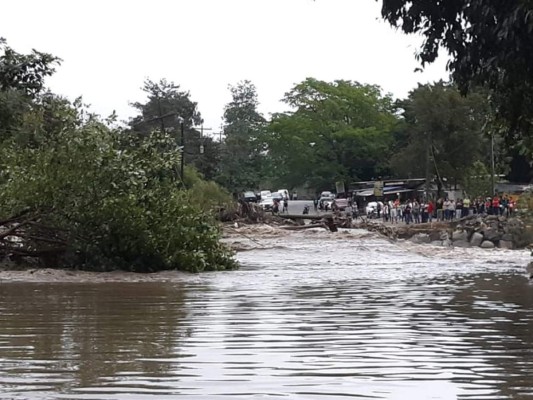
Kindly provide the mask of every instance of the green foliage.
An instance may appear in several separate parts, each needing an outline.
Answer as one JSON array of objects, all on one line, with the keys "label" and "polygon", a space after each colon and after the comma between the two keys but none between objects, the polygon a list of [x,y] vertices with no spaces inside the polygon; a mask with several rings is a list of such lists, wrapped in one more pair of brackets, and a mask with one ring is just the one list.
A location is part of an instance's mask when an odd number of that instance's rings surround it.
[{"label": "green foliage", "polygon": [[400,25],[404,33],[418,33],[426,37],[418,56],[423,65],[433,62],[438,55],[439,48],[444,47],[452,57],[447,67],[451,72],[452,78],[463,94],[480,85],[488,88],[493,91],[492,100],[496,114],[500,118],[502,136],[506,138],[508,146],[517,146],[525,155],[533,153],[533,43],[531,36],[533,29],[533,6],[531,2],[521,1],[510,2],[498,0],[447,1],[443,2],[420,0],[383,0],[382,16],[394,26]]},{"label": "green foliage", "polygon": [[470,174],[469,168],[477,161],[490,164],[490,143],[487,136],[489,113],[488,101],[483,93],[472,93],[466,97],[461,96],[454,86],[443,82],[439,82],[432,85],[421,85],[409,93],[409,97],[398,104],[403,110],[405,136],[402,137],[403,143],[398,143],[395,153],[391,160],[392,169],[396,177],[426,177],[426,167],[430,167],[430,177],[436,176],[440,184],[445,177],[449,182],[456,183],[463,182]]},{"label": "green foliage", "polygon": [[202,135],[202,132],[193,127],[204,123],[197,108],[197,103],[192,101],[189,92],[181,91],[180,86],[162,79],[158,83],[147,79],[142,89],[149,97],[145,103],[136,102],[131,105],[141,113],[130,121],[130,127],[143,138],[155,130],[158,130],[171,133],[179,144],[184,146],[184,163],[193,166],[198,170],[208,179],[212,179],[216,173],[220,154],[219,145],[210,137]]},{"label": "green foliage", "polygon": [[7,45],[5,39],[0,38],[0,50],[4,52],[0,57],[0,92],[7,92],[11,90],[17,91],[32,98],[36,97],[44,89],[44,79],[55,72],[54,65],[60,63],[60,59],[49,54],[40,52],[33,50],[31,54],[26,55],[18,53]]},{"label": "green foliage", "polygon": [[265,161],[264,146],[261,140],[266,122],[257,110],[258,102],[256,88],[250,81],[243,81],[234,86],[230,86],[232,101],[226,105],[224,113],[224,132],[225,138],[221,148],[221,155],[219,172],[216,181],[235,194],[258,187],[264,176]]},{"label": "green foliage", "polygon": [[464,190],[471,199],[479,197],[485,198],[492,195],[492,180],[491,175],[487,167],[480,161],[475,161],[471,167],[467,169],[463,182]]},{"label": "green foliage", "polygon": [[3,184],[0,191],[0,208],[3,218],[28,210],[39,218],[40,223],[68,233],[68,251],[58,264],[78,267],[106,269],[118,268],[140,272],[173,269],[199,271],[232,268],[236,265],[229,251],[218,242],[219,232],[211,215],[203,211],[193,198],[194,192],[179,189],[177,171],[180,159],[174,138],[166,133],[156,132],[148,136],[140,145],[119,131],[112,131],[96,120],[92,120],[76,129],[61,130],[35,148],[21,148],[13,141],[6,141],[0,149]]},{"label": "green foliage", "polygon": [[302,186],[313,187],[317,189],[329,189],[335,181],[368,180],[387,173],[387,161],[392,143],[392,132],[397,123],[391,97],[382,95],[380,87],[347,81],[337,81],[330,83],[308,78],[285,95],[284,101],[296,111],[274,115],[268,131],[267,142],[272,174],[280,182],[286,182],[289,187]]}]

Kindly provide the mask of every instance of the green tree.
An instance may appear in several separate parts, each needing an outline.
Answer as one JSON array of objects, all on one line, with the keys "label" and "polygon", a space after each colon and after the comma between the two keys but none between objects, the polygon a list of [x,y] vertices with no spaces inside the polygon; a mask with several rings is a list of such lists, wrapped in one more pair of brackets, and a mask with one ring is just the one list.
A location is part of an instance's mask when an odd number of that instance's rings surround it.
[{"label": "green tree", "polygon": [[[35,100],[44,90],[44,81],[46,77],[52,75],[60,61],[57,57],[33,50],[31,54],[20,54],[7,45],[6,40],[0,37],[0,141],[21,134],[20,126],[24,124],[29,112],[40,105]],[[41,105],[45,106],[50,104],[49,97],[46,97]]]},{"label": "green tree", "polygon": [[[139,135],[126,134],[122,129],[110,129],[107,122],[87,112],[80,98],[72,104],[59,96],[44,92],[44,78],[52,73],[57,58],[33,51],[29,56],[20,55],[5,46],[2,40],[4,53],[0,60],[0,224],[4,228],[0,235],[0,256],[38,259],[47,266],[95,269],[123,269],[133,271],[155,271],[163,269],[198,271],[232,268],[236,266],[230,251],[220,243],[218,226],[214,220],[212,208],[228,200],[228,196],[212,183],[204,182],[192,168],[187,178],[189,190],[183,190],[177,173],[181,157],[174,133],[167,129],[147,129]],[[177,110],[189,116],[189,125],[200,119],[194,107]],[[160,88],[154,83],[155,98],[150,105],[157,103]],[[199,193],[210,193],[199,202]]]},{"label": "green tree", "polygon": [[235,266],[230,253],[219,241],[219,232],[211,214],[203,211],[190,190],[180,190],[175,172],[180,159],[174,138],[167,133],[156,131],[145,138],[140,144],[120,131],[111,130],[99,121],[93,119],[76,129],[60,131],[37,148],[21,148],[13,141],[4,143],[0,148],[0,158],[3,164],[0,197],[0,219],[7,222],[14,216],[23,216],[12,227],[11,237],[18,237],[17,242],[10,242],[8,237],[1,235],[0,242],[2,250],[18,256],[53,256],[53,266],[95,269],[122,269],[139,272],[175,269],[198,271],[231,268]]},{"label": "green tree", "polygon": [[269,128],[268,153],[274,167],[275,175],[282,182],[287,182],[289,186],[303,186],[312,187],[318,190],[331,188],[336,181],[369,180],[388,173],[387,166],[393,137],[392,133],[397,123],[391,98],[387,95],[382,95],[380,87],[341,80],[330,83],[308,78],[286,94],[284,100],[294,111],[274,115]]},{"label": "green tree", "polygon": [[265,118],[257,111],[258,101],[256,87],[251,82],[246,80],[229,87],[232,95],[232,101],[225,106],[223,131],[225,136],[221,151],[220,169],[217,179],[219,183],[235,194],[258,187],[264,176],[264,145],[261,139],[266,123]]},{"label": "green tree", "polygon": [[404,128],[407,134],[407,140],[403,143],[399,143],[394,155],[391,159],[391,166],[396,177],[425,177],[429,167],[431,177],[436,176],[439,187],[446,181],[455,184],[464,182],[474,162],[478,161],[490,166],[490,145],[487,133],[490,128],[488,124],[490,113],[486,94],[481,92],[473,93],[466,97],[461,96],[459,92],[453,85],[443,82],[430,85],[420,85],[410,92],[407,99],[398,103],[403,108]]},{"label": "green tree", "polygon": [[[184,146],[184,160],[187,165],[192,165],[208,179],[212,179],[216,172],[219,161],[220,150],[218,144],[210,137],[202,135],[202,131],[195,128],[203,123],[197,104],[191,100],[190,93],[180,90],[180,86],[163,79],[156,83],[148,79],[144,83],[142,90],[147,93],[148,99],[145,103],[138,102],[132,103],[133,107],[139,111],[139,115],[131,119],[129,124],[133,131],[145,136],[156,130],[171,133],[177,142]],[[183,123],[183,136],[181,129]]]},{"label": "green tree", "polygon": [[478,86],[484,86],[493,91],[492,100],[496,114],[500,120],[500,130],[508,146],[518,146],[522,152],[530,155],[533,151],[533,43],[531,36],[533,29],[533,5],[526,1],[507,2],[499,0],[441,1],[411,0],[383,0],[382,16],[394,26],[399,26],[406,33],[418,33],[424,36],[425,40],[417,56],[423,65],[433,62],[437,58],[440,47],[446,49],[451,57],[448,65],[452,78],[463,94]]}]

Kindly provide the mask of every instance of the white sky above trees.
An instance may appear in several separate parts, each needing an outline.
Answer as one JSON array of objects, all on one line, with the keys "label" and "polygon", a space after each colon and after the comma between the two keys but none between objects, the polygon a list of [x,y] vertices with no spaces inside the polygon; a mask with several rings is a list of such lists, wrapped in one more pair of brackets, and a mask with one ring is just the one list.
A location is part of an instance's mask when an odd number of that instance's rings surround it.
[{"label": "white sky above trees", "polygon": [[289,110],[280,100],[293,86],[308,77],[329,81],[340,79],[378,85],[398,99],[404,97],[418,84],[447,79],[446,58],[442,57],[422,73],[414,71],[419,65],[413,56],[422,40],[395,30],[380,18],[381,1],[369,0],[130,0],[99,0],[85,1],[59,0],[2,1],[0,17],[0,35],[18,52],[27,53],[33,48],[62,58],[63,62],[53,77],[47,80],[50,89],[71,99],[81,96],[93,111],[107,117],[115,109],[121,121],[135,115],[128,103],[147,99],[140,89],[146,77],[156,81],[164,77],[190,93],[205,121],[204,126],[218,132],[222,123],[223,108],[232,99],[227,85],[247,79],[256,85],[260,105],[259,110],[268,118],[270,113]]}]

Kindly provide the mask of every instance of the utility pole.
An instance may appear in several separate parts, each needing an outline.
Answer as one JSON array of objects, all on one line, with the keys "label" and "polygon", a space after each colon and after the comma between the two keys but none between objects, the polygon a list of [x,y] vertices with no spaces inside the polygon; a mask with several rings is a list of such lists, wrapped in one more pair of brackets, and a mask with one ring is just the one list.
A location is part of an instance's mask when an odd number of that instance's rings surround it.
[{"label": "utility pole", "polygon": [[432,178],[431,180],[431,158],[432,150],[431,152],[432,142],[432,135],[430,129],[427,133],[427,138],[426,161],[426,175],[425,179],[426,181],[425,183],[426,201],[429,201],[430,197],[431,185]]},{"label": "utility pole", "polygon": [[184,129],[184,122],[182,118],[180,120],[181,144],[181,149],[180,170],[180,177],[183,182],[184,179],[184,161],[185,151],[184,153],[185,148]]},{"label": "utility pole", "polygon": [[491,132],[491,193],[493,197],[495,194],[495,169],[494,150],[494,134],[495,133]]}]

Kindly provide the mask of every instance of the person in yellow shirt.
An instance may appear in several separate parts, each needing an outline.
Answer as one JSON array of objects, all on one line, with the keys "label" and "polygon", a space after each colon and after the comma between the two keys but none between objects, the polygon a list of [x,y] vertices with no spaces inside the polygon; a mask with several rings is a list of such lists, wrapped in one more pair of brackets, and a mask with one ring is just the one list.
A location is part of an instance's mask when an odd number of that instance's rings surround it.
[{"label": "person in yellow shirt", "polygon": [[466,196],[463,200],[463,204],[462,217],[466,217],[466,216],[470,215],[470,210],[471,202],[469,198],[467,197]]}]

